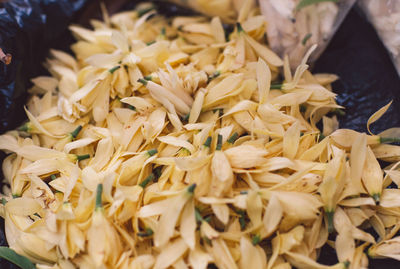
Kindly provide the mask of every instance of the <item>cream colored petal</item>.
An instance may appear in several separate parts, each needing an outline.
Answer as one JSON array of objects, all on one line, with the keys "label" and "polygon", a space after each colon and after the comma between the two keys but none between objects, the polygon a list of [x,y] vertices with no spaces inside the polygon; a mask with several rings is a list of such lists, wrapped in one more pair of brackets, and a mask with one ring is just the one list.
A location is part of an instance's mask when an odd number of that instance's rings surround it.
[{"label": "cream colored petal", "polygon": [[203,89],[198,90],[191,109],[188,122],[191,123],[195,123],[198,119],[199,115],[200,115],[204,100],[206,92],[206,90],[202,88]]},{"label": "cream colored petal", "polygon": [[240,74],[234,74],[236,75],[232,75],[225,78],[217,84],[210,88],[208,90],[207,94],[206,94],[203,107],[211,106],[210,105],[214,102],[222,97],[226,95],[230,92],[236,89],[242,81],[244,75]]},{"label": "cream colored petal", "polygon": [[225,113],[224,112],[223,117],[234,114],[234,113],[242,111],[252,111],[256,110],[258,104],[249,100],[242,100],[236,104]]},{"label": "cream colored petal", "polygon": [[271,72],[267,64],[260,58],[259,58],[256,71],[258,87],[259,97],[259,101],[261,104],[265,102],[268,97],[271,81]]},{"label": "cream colored petal", "polygon": [[96,139],[90,138],[83,138],[66,144],[64,147],[64,151],[65,153],[69,153],[73,150],[80,148],[83,148],[92,143],[96,141]]},{"label": "cream colored petal", "polygon": [[352,147],[351,151],[350,160],[351,168],[350,172],[352,182],[358,187],[361,192],[363,189],[361,183],[361,177],[365,162],[367,149],[367,139],[365,134],[359,134],[358,138],[355,141]]},{"label": "cream colored petal", "polygon": [[285,253],[289,259],[289,262],[293,265],[300,269],[342,269],[346,267],[342,264],[338,264],[330,266],[326,265],[323,265],[318,263],[312,259],[304,255],[292,252]]},{"label": "cream colored petal", "polygon": [[369,146],[367,148],[365,164],[362,175],[362,180],[366,189],[371,196],[376,200],[378,201],[382,191],[383,173],[377,160],[374,155],[374,154]]},{"label": "cream colored petal", "polygon": [[215,39],[218,43],[224,43],[225,41],[225,32],[223,28],[222,23],[219,17],[213,17],[210,23],[211,29],[211,31]]},{"label": "cream colored petal", "polygon": [[112,31],[112,34],[111,39],[114,45],[120,50],[125,53],[129,51],[129,46],[128,39],[119,31]]},{"label": "cream colored petal", "polygon": [[372,132],[370,130],[370,125],[375,122],[380,118],[381,118],[384,113],[388,110],[393,101],[392,101],[388,103],[388,104],[381,108],[370,117],[367,122],[367,128],[369,133],[372,134]]},{"label": "cream colored petal", "polygon": [[231,253],[230,252],[228,247],[223,239],[219,238],[218,239],[212,241],[212,247],[207,247],[208,253],[212,255],[217,266],[222,269],[237,269],[238,267],[233,258]]},{"label": "cream colored petal", "polygon": [[153,105],[145,99],[140,97],[134,96],[130,96],[132,97],[126,97],[121,99],[121,102],[134,106],[137,110],[144,111],[152,107],[153,107]]},{"label": "cream colored petal", "polygon": [[28,145],[30,146],[24,146],[17,150],[18,155],[20,155],[29,160],[34,161],[42,159],[47,159],[58,158],[62,159],[66,157],[65,153],[60,152],[55,150],[44,148],[32,145]]},{"label": "cream colored petal", "polygon": [[188,260],[189,260],[190,265],[195,269],[206,269],[208,265],[212,260],[212,257],[207,253],[203,251],[199,248],[195,248],[194,250],[190,251]]},{"label": "cream colored petal", "polygon": [[212,204],[211,207],[214,213],[219,220],[225,225],[227,225],[229,221],[229,207],[225,204]]},{"label": "cream colored petal", "polygon": [[236,147],[230,148],[225,151],[226,156],[227,156],[229,161],[233,167],[238,168],[247,168],[254,167],[264,164],[265,160],[264,156],[268,154],[267,150],[259,148],[249,145],[241,145]]},{"label": "cream colored petal", "polygon": [[400,190],[398,189],[384,189],[382,193],[381,199],[379,205],[383,207],[387,207],[391,208],[396,207],[400,207]]},{"label": "cream colored petal", "polygon": [[0,136],[0,149],[3,150],[12,152],[16,152],[17,151],[19,147],[17,139],[13,136],[8,134],[5,134]]},{"label": "cream colored petal", "polygon": [[211,188],[215,195],[220,196],[224,192],[229,191],[233,183],[234,177],[233,173],[232,168],[226,155],[221,151],[216,151],[212,159],[211,164],[211,169],[214,179]]},{"label": "cream colored petal", "polygon": [[160,269],[167,268],[170,266],[182,256],[186,251],[188,247],[182,238],[180,238],[167,245],[157,257],[156,260],[154,267],[156,269]]},{"label": "cream colored petal", "polygon": [[114,151],[114,146],[110,137],[102,139],[98,142],[95,156],[94,157],[90,162],[91,166],[98,171],[99,171],[105,166],[106,166],[112,156],[112,155]]},{"label": "cream colored petal", "polygon": [[336,238],[335,243],[335,247],[339,262],[352,261],[355,251],[355,243],[353,239],[351,239],[351,234],[349,233],[343,234],[345,233],[339,233],[339,234]]},{"label": "cream colored petal", "polygon": [[121,59],[121,53],[117,51],[117,53],[107,54],[103,53],[99,54],[95,54],[85,59],[85,62],[90,65],[96,67],[101,67],[110,69],[111,68],[115,67]]},{"label": "cream colored petal", "polygon": [[241,237],[240,242],[240,246],[241,258],[239,262],[240,268],[244,269],[247,268],[266,268],[267,263],[267,259],[265,253],[262,249],[258,247],[253,245],[249,239],[245,237]]},{"label": "cream colored petal", "polygon": [[194,250],[196,242],[196,236],[195,232],[197,227],[195,216],[194,202],[192,198],[185,206],[182,213],[180,224],[180,232],[183,239],[187,245],[191,250]]},{"label": "cream colored petal", "polygon": [[156,228],[154,232],[154,243],[156,247],[160,247],[165,246],[173,235],[175,230],[176,223],[186,202],[191,198],[189,194],[184,189],[184,192],[176,197],[172,198],[169,203],[167,209],[161,216]]},{"label": "cream colored petal", "polygon": [[263,221],[264,227],[266,231],[266,236],[268,236],[272,234],[277,228],[280,222],[283,215],[283,210],[281,205],[279,201],[275,195],[272,195],[265,210],[264,216],[263,217]]},{"label": "cream colored petal", "polygon": [[293,125],[288,128],[288,129],[285,133],[283,139],[283,156],[293,160],[296,155],[299,146],[300,138],[300,128],[301,128],[300,124],[296,121]]},{"label": "cream colored petal", "polygon": [[36,213],[41,212],[42,208],[38,202],[38,201],[32,198],[24,197],[20,197],[11,200],[7,202],[5,208],[8,213],[23,216],[27,216],[32,215]]},{"label": "cream colored petal", "polygon": [[58,84],[58,80],[52,77],[42,76],[41,76],[31,79],[32,83],[34,83],[34,85],[40,88],[50,92],[54,92]]},{"label": "cream colored petal", "polygon": [[157,139],[163,143],[171,145],[178,147],[186,148],[188,150],[192,153],[193,153],[195,149],[194,148],[192,144],[186,141],[173,136],[164,136],[162,137],[158,137]]},{"label": "cream colored petal", "polygon": [[268,63],[273,66],[281,66],[283,65],[283,61],[271,50],[264,45],[261,44],[256,41],[251,37],[247,35],[244,35],[246,40],[250,46],[254,49],[259,56]]},{"label": "cream colored petal", "polygon": [[108,89],[110,86],[110,81],[111,80],[107,79],[103,83],[99,84],[103,87],[99,87],[97,95],[93,103],[92,114],[93,112],[93,118],[97,123],[101,123],[102,122],[106,119],[107,115],[109,112],[109,104],[110,92]]},{"label": "cream colored petal", "polygon": [[247,210],[246,210],[249,217],[254,226],[257,227],[262,224],[262,201],[260,195],[255,191],[249,191],[247,201]]},{"label": "cream colored petal", "polygon": [[24,108],[26,113],[31,124],[40,132],[51,137],[58,138],[60,138],[60,136],[57,136],[52,134],[45,129],[42,125],[26,108],[25,106]]},{"label": "cream colored petal", "polygon": [[319,211],[319,209],[322,205],[319,199],[315,196],[311,194],[306,193],[294,192],[274,191],[271,193],[275,193],[280,203],[285,214],[290,215],[296,218],[307,219],[315,219],[316,215]]}]

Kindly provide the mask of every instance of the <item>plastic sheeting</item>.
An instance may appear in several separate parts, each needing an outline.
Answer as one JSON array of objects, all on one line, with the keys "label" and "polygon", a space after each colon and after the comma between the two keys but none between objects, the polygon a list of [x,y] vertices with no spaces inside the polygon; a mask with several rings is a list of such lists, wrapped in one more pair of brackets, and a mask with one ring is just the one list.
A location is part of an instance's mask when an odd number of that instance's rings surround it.
[{"label": "plastic sheeting", "polygon": [[30,84],[29,79],[41,73],[43,69],[41,63],[48,52],[48,48],[59,40],[73,17],[81,8],[85,4],[86,0],[14,0],[0,3],[0,47],[4,52],[12,55],[12,61],[8,66],[0,62],[0,134],[6,130],[17,126],[24,117],[23,108],[26,98],[26,90]]}]

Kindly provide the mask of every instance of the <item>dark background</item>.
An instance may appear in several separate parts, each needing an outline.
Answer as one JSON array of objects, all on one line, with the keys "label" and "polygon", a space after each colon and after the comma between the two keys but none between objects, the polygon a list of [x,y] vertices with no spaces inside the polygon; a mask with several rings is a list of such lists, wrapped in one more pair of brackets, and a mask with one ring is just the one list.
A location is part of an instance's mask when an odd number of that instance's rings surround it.
[{"label": "dark background", "polygon": [[[400,79],[384,47],[373,28],[359,9],[355,7],[350,12],[327,48],[313,67],[313,72],[322,72],[338,74],[341,79],[333,84],[334,92],[338,94],[337,101],[346,108],[346,115],[339,117],[340,128],[350,128],[359,131],[366,131],[366,123],[370,115],[390,101],[394,101],[388,112],[376,123],[372,125],[372,132],[378,132],[391,127],[400,126]],[[25,117],[22,108],[26,98],[23,90],[30,86],[28,79],[41,74],[46,74],[40,63],[46,58],[48,48],[54,48],[67,50],[73,40],[66,28],[69,23],[76,22],[87,24],[89,18],[99,14],[98,2],[81,0],[65,1],[60,0],[38,1],[13,1],[13,2],[27,5],[31,2],[45,2],[44,8],[40,7],[48,16],[44,18],[40,17],[29,27],[18,25],[23,31],[15,35],[6,27],[21,23],[15,21],[13,16],[18,14],[11,12],[0,3],[0,46],[13,54],[13,65],[7,68],[0,62],[0,134],[8,129],[17,127]],[[333,264],[337,262],[335,252],[329,247],[325,246],[322,250],[319,262],[326,264]],[[392,260],[370,260],[370,268],[400,268],[400,262]],[[3,220],[0,220],[0,245],[6,245]],[[15,269],[16,267],[0,259],[0,269]],[[114,0],[111,8],[116,11],[121,7],[124,1]],[[18,72],[17,87],[11,79]],[[11,88],[16,89],[11,92],[6,92]],[[5,156],[0,154],[0,160]],[[164,6],[160,10],[165,10]]]}]

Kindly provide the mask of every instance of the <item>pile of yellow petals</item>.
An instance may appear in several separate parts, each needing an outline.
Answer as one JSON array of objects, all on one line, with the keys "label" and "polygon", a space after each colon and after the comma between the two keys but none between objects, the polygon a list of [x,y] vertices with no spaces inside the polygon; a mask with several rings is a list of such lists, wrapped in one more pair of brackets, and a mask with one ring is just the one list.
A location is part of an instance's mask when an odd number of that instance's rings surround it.
[{"label": "pile of yellow petals", "polygon": [[[309,73],[306,62],[314,47],[309,52],[292,75],[288,58],[280,59],[264,42],[265,23],[256,9],[249,9],[227,38],[220,18],[190,17],[165,18],[143,4],[136,9],[105,17],[105,21],[92,21],[93,30],[70,26],[78,41],[72,45],[74,56],[54,50],[45,64],[52,76],[44,76],[33,79],[34,86],[26,110],[29,121],[18,129],[0,136],[0,149],[9,154],[3,162],[4,177],[9,186],[3,190],[0,211],[5,220],[7,240],[12,249],[36,263],[38,268],[157,268],[208,268],[212,263],[218,268],[367,268],[368,256],[400,259],[400,239],[396,235],[400,227],[400,170],[400,147],[386,143],[398,141],[399,129],[390,129],[378,135],[366,134],[338,128],[337,116],[329,117],[341,108],[336,102],[330,84],[337,79],[335,75]],[[321,247],[327,244],[337,251],[338,264],[322,265],[317,262]],[[390,103],[371,116],[367,127],[384,114]],[[393,163],[382,170],[378,159]],[[315,126],[319,122],[323,123],[323,133]]]}]

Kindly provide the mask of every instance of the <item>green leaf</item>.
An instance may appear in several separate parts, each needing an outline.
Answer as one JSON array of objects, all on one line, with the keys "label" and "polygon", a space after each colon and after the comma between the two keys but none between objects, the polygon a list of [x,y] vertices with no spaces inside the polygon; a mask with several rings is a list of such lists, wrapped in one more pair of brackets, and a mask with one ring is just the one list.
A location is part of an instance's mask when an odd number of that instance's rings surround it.
[{"label": "green leaf", "polygon": [[0,257],[5,259],[13,263],[23,269],[34,269],[36,268],[34,264],[27,258],[18,254],[13,250],[7,247],[1,246],[0,249]]},{"label": "green leaf", "polygon": [[338,0],[302,0],[302,2],[301,0],[297,6],[296,5],[296,10],[299,10],[307,6],[323,2],[338,2]]}]

